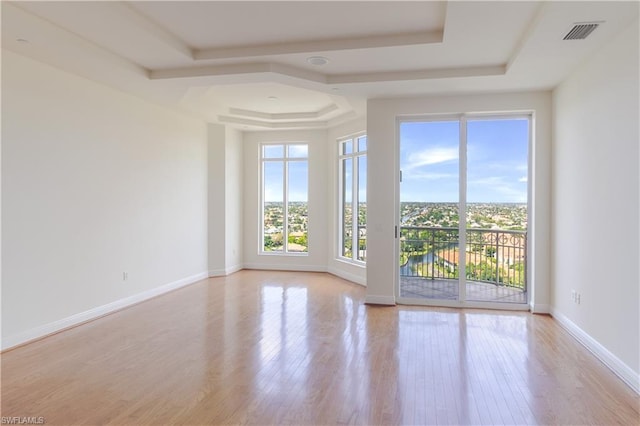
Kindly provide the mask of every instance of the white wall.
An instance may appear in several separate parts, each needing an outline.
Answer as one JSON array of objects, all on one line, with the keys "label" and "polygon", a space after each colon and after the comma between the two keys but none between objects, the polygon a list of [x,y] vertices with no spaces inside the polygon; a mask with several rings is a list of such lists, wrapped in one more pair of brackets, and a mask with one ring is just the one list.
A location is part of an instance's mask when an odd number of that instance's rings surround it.
[{"label": "white wall", "polygon": [[225,170],[225,201],[226,199],[225,212],[226,217],[225,224],[226,231],[225,252],[225,266],[227,274],[234,272],[242,268],[243,260],[243,185],[244,178],[243,155],[243,136],[242,132],[230,128],[226,128],[225,135],[225,157],[226,161]]},{"label": "white wall", "polygon": [[[327,253],[330,235],[327,217],[327,207],[330,195],[327,168],[327,133],[324,129],[303,131],[244,132],[244,248],[244,267],[252,269],[277,269],[327,271]],[[260,171],[259,148],[261,142],[306,142],[309,146],[308,241],[308,256],[259,254],[259,233],[260,213],[259,176]]]},{"label": "white wall", "polygon": [[[205,124],[103,86],[9,52],[2,51],[2,341],[4,347],[35,337],[40,333],[82,318],[84,313],[117,301],[153,291],[161,286],[183,284],[207,276],[207,153]],[[123,281],[123,271],[128,272],[129,280]]]},{"label": "white wall", "polygon": [[[638,388],[638,374],[640,370],[640,355],[639,190],[639,73],[638,21],[586,62],[553,92],[554,120],[553,193],[552,300],[554,316],[593,342],[612,363]],[[571,300],[572,288],[581,294],[580,305]]]},{"label": "white wall", "polygon": [[338,147],[337,140],[346,137],[366,131],[366,119],[362,118],[335,127],[328,130],[327,150],[329,160],[327,165],[330,199],[327,205],[328,230],[329,244],[327,252],[327,259],[328,271],[333,274],[362,285],[366,285],[366,266],[354,264],[347,261],[339,260],[338,255],[338,234],[339,222],[338,211],[339,181],[338,176],[339,170],[337,158],[338,158]]},{"label": "white wall", "polygon": [[223,276],[242,269],[242,240],[243,236],[242,223],[242,207],[243,157],[242,132],[217,124],[208,124],[208,254],[209,276]]},{"label": "white wall", "polygon": [[550,192],[551,96],[549,92],[503,94],[427,97],[396,99],[376,99],[368,101],[367,116],[368,156],[368,222],[367,303],[395,304],[395,269],[398,261],[395,253],[396,241],[394,237],[394,228],[397,218],[398,162],[397,153],[396,116],[404,115],[485,112],[520,111],[533,111],[535,140],[532,152],[533,175],[532,188],[534,195],[531,200],[531,246],[534,264],[531,273],[531,302],[533,311],[549,312],[549,241],[550,219],[549,212]]},{"label": "white wall", "polygon": [[226,274],[226,228],[225,224],[226,216],[226,135],[225,126],[218,124],[207,123],[208,159],[208,256],[208,276],[220,276]]}]

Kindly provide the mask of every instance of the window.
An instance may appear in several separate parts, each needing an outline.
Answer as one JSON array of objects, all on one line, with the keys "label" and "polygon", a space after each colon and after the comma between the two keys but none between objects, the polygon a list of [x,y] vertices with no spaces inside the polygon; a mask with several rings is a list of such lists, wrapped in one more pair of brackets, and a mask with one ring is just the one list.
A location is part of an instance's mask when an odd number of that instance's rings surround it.
[{"label": "window", "polygon": [[308,144],[261,144],[261,150],[262,202],[260,252],[274,254],[306,254],[308,250]]},{"label": "window", "polygon": [[366,152],[367,148],[367,138],[365,134],[354,138],[339,140],[339,184],[340,188],[339,195],[339,245],[338,249],[339,257],[354,261],[366,262],[366,200],[367,166]]}]

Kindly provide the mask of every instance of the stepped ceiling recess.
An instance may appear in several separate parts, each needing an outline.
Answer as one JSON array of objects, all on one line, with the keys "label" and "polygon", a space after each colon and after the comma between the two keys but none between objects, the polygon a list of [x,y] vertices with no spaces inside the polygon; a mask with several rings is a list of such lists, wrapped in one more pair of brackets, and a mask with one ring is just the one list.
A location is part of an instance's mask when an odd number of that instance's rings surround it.
[{"label": "stepped ceiling recess", "polygon": [[[378,1],[370,2],[328,1],[239,1],[227,2],[2,2],[2,46],[6,49],[152,101],[243,130],[326,128],[364,115],[367,98],[552,89],[590,55],[638,17],[638,2],[459,2]],[[576,23],[601,24],[584,40],[562,40]]]}]

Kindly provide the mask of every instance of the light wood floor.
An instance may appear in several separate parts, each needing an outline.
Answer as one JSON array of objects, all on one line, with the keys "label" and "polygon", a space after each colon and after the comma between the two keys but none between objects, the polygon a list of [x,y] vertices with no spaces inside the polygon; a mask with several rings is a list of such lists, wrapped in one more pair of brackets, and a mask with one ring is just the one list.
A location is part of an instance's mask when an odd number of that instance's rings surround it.
[{"label": "light wood floor", "polygon": [[6,353],[2,354],[2,416],[43,416],[48,424],[492,424],[639,424],[638,397],[549,317],[526,313],[415,307],[380,307],[363,305],[365,289],[327,274],[280,272],[242,271],[228,277],[210,279]]}]

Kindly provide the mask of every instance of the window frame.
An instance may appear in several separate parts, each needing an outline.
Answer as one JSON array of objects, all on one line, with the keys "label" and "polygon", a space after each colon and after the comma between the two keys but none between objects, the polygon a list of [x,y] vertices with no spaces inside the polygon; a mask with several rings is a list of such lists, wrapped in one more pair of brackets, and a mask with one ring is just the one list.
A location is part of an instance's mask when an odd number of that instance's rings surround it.
[{"label": "window frame", "polygon": [[[306,142],[261,142],[259,145],[259,164],[260,168],[259,173],[259,190],[260,194],[259,201],[260,205],[259,210],[259,222],[258,255],[277,256],[308,256],[310,249],[308,240],[309,236],[309,150],[310,143]],[[288,246],[289,226],[289,162],[307,162],[307,186],[306,190],[307,194],[307,252],[293,251],[289,251]],[[283,198],[283,244],[282,251],[267,251],[264,246],[265,234],[265,177],[264,179],[265,165],[267,162],[280,162],[283,166],[283,180],[282,184]],[[297,145],[305,145],[308,154],[304,157],[289,157],[289,146],[294,146]],[[283,156],[265,158],[264,153],[267,146],[283,146]]]},{"label": "window frame", "polygon": [[[358,142],[361,138],[367,138],[366,132],[359,132],[348,136],[342,137],[337,139],[338,158],[338,215],[336,257],[338,260],[362,266],[366,266],[366,253],[364,259],[359,259],[359,244],[360,238],[359,231],[360,225],[358,221],[359,217],[360,192],[359,167],[359,158],[367,158],[368,146],[361,152]],[[352,198],[350,202],[352,214],[351,233],[351,256],[348,257],[344,255],[344,234],[345,224],[344,209],[345,205],[344,200],[344,164],[346,159],[352,159],[351,174],[351,190]],[[351,153],[344,153],[344,144],[350,141],[352,145]],[[365,230],[366,228],[366,218],[365,220]]]}]

